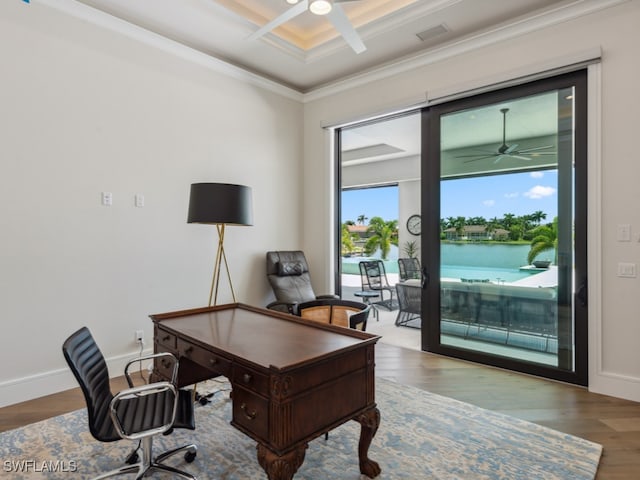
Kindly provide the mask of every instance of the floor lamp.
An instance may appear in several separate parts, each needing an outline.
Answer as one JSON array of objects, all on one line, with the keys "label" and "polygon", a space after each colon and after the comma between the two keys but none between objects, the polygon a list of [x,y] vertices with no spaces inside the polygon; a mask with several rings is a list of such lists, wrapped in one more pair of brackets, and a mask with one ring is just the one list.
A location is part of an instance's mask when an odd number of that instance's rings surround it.
[{"label": "floor lamp", "polygon": [[222,264],[224,262],[228,280],[234,303],[237,303],[224,248],[225,225],[236,225],[247,226],[252,225],[252,195],[250,187],[232,184],[214,183],[195,183],[191,185],[189,202],[188,223],[210,224],[215,225],[218,233],[218,242],[209,298],[209,306],[216,305]]}]

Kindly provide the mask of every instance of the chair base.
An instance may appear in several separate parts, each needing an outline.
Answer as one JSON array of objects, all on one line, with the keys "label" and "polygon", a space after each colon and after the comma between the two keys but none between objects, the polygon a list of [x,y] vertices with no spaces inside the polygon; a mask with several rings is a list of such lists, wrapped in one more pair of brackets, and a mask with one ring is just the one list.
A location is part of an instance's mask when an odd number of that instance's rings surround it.
[{"label": "chair base", "polygon": [[126,465],[95,477],[93,480],[99,480],[125,474],[136,473],[136,480],[139,480],[154,471],[159,471],[171,473],[182,478],[190,480],[198,480],[193,475],[170,466],[160,463],[168,458],[178,453],[185,452],[185,460],[190,463],[195,459],[197,452],[197,447],[193,444],[185,445],[165,452],[159,455],[152,461],[150,457],[152,437],[142,438],[142,446],[141,448],[142,460],[132,465]]}]

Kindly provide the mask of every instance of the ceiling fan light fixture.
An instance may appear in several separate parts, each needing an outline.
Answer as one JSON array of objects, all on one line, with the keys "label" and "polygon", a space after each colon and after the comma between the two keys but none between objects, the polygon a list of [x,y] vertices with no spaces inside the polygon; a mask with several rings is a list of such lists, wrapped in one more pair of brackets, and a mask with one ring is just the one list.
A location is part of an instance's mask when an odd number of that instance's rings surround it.
[{"label": "ceiling fan light fixture", "polygon": [[309,5],[309,9],[313,14],[320,15],[325,15],[329,13],[332,9],[332,3],[327,0],[312,0]]},{"label": "ceiling fan light fixture", "polygon": [[286,0],[287,3],[291,5],[296,5],[298,2],[299,4],[299,0]]}]

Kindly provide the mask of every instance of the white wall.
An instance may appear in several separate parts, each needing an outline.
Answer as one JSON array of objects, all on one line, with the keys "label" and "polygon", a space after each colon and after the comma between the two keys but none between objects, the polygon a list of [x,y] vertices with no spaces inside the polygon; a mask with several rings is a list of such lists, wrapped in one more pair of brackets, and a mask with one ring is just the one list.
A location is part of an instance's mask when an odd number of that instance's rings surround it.
[{"label": "white wall", "polygon": [[[63,340],[79,326],[88,325],[113,366],[135,353],[134,330],[144,329],[149,349],[153,333],[149,314],[207,305],[216,238],[214,227],[186,224],[189,184],[204,181],[239,183],[253,187],[255,226],[227,228],[227,252],[239,301],[264,306],[271,298],[264,271],[264,254],[269,249],[300,248],[300,192],[303,106],[300,102],[216,72],[46,6],[6,0],[0,1],[0,318],[3,340],[0,352],[0,406],[76,386],[60,353]],[[113,192],[113,207],[100,206],[101,191]],[[145,208],[134,208],[135,193],[145,194]],[[219,304],[232,300],[228,292],[223,291]]]},{"label": "white wall", "polygon": [[[369,83],[361,76],[353,88],[335,87],[335,91],[316,92],[305,105],[304,230],[308,231],[321,223],[330,227],[332,211],[325,208],[332,184],[330,161],[321,126],[401,108],[412,98],[431,97],[433,92],[464,90],[470,84],[482,85],[500,77],[504,79],[535,66],[549,65],[561,58],[569,58],[588,49],[601,47],[602,53],[600,93],[591,91],[592,108],[601,100],[601,111],[591,110],[590,132],[600,132],[600,138],[591,138],[591,161],[600,158],[603,175],[594,170],[590,172],[591,195],[600,195],[598,204],[592,202],[589,214],[590,276],[590,390],[640,401],[640,350],[637,346],[640,338],[640,280],[617,278],[616,271],[617,262],[640,263],[640,242],[616,242],[617,224],[631,224],[635,241],[640,233],[637,180],[640,172],[637,136],[637,113],[640,109],[638,46],[640,42],[640,1],[631,1],[601,11],[513,37],[502,31],[503,40],[489,41],[483,37],[476,41],[477,48],[471,51],[460,48],[451,57],[439,51],[439,59],[419,66],[417,60],[413,69],[385,77],[377,71]],[[332,277],[329,263],[321,259],[330,248],[325,235],[304,236],[304,249],[309,252],[321,252],[314,264],[314,272],[324,271],[328,285]],[[598,2],[584,2],[594,6]]]},{"label": "white wall", "polygon": [[408,232],[406,224],[409,217],[416,214],[421,215],[421,184],[420,180],[399,181],[399,218],[399,244],[398,242],[400,257],[406,257],[405,249],[407,242],[415,242],[418,248],[417,257],[421,260],[422,254],[420,247],[421,237],[412,234]]},{"label": "white wall", "polygon": [[[81,325],[89,325],[113,365],[134,353],[133,331],[142,328],[150,341],[152,333],[148,314],[203,305],[207,300],[215,238],[212,227],[185,224],[189,184],[195,181],[237,182],[253,187],[255,226],[227,229],[228,255],[240,301],[264,306],[271,297],[264,275],[264,252],[269,249],[304,248],[312,268],[317,291],[331,291],[333,180],[331,137],[323,125],[394,110],[434,92],[462,90],[471,83],[481,84],[594,47],[602,47],[600,111],[592,111],[590,128],[601,135],[591,139],[592,154],[601,160],[601,172],[591,171],[590,185],[599,202],[591,205],[589,224],[591,292],[590,369],[592,390],[640,401],[639,280],[616,277],[617,262],[640,262],[640,243],[616,241],[616,225],[630,223],[635,240],[640,230],[636,182],[638,176],[636,130],[640,98],[637,94],[640,2],[634,0],[598,13],[483,46],[390,76],[378,75],[359,79],[359,86],[331,94],[313,92],[304,106],[292,96],[223,74],[39,4],[5,0],[0,3],[0,317],[3,328],[3,347],[0,354],[0,406],[74,386],[59,349],[64,338]],[[99,203],[100,191],[114,192],[114,206],[102,207]],[[144,193],[146,207],[133,208],[133,194]]]}]

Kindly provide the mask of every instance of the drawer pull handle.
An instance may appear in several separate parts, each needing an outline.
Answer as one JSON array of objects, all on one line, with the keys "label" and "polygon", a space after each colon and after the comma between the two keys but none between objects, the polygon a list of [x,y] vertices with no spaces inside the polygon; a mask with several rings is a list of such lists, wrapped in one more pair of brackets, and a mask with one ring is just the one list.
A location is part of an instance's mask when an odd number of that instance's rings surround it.
[{"label": "drawer pull handle", "polygon": [[162,359],[161,362],[163,368],[167,369],[171,367],[173,363],[166,359]]},{"label": "drawer pull handle", "polygon": [[209,361],[210,365],[212,365],[212,366],[217,364],[218,363],[218,359],[214,357],[211,357]]},{"label": "drawer pull handle", "polygon": [[188,346],[185,350],[185,355],[189,356],[193,351],[193,346]]},{"label": "drawer pull handle", "polygon": [[161,341],[164,342],[165,342],[169,341],[171,337],[169,336],[171,335],[164,335],[166,336],[162,337]]},{"label": "drawer pull handle", "polygon": [[252,378],[252,376],[250,374],[246,373],[243,376],[243,382],[247,384],[251,382]]},{"label": "drawer pull handle", "polygon": [[248,411],[245,403],[242,403],[240,407],[243,412],[245,416],[248,420],[253,420],[257,417],[257,413],[254,409],[253,411]]}]

